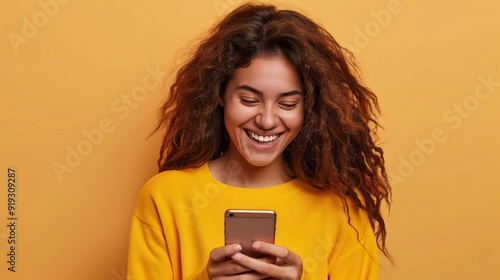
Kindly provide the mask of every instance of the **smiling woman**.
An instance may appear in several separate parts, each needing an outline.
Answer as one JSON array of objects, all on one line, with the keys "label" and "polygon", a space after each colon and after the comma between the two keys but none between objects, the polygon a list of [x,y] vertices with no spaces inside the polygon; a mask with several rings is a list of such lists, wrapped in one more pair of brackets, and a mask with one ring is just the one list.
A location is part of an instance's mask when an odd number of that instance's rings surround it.
[{"label": "smiling woman", "polygon": [[[210,166],[214,173],[222,173],[228,161],[238,162],[239,166],[247,173],[260,168],[259,175],[248,178],[241,176],[231,176],[226,183],[231,185],[247,187],[265,187],[275,185],[291,179],[283,167],[283,152],[298,134],[303,125],[304,111],[302,89],[299,76],[283,57],[256,57],[248,67],[238,69],[227,84],[222,104],[224,111],[224,124],[230,140],[228,149],[225,154],[211,162]],[[250,179],[252,181],[241,181]]]},{"label": "smiling woman", "polygon": [[[302,14],[265,5],[243,5],[225,17],[200,44],[194,54],[179,70],[165,103],[161,108],[158,129],[166,129],[158,162],[160,173],[149,180],[141,192],[132,223],[128,272],[134,279],[378,279],[378,247],[390,258],[385,246],[386,228],[380,209],[383,202],[389,202],[391,191],[385,170],[382,149],[373,142],[373,135],[379,124],[374,120],[378,107],[376,96],[359,82],[355,75],[354,64],[343,55],[349,52],[342,48],[327,31]],[[276,214],[275,242],[264,242],[256,235],[252,247],[266,257],[256,258],[243,254],[241,244],[224,244],[224,219],[227,209],[268,210]]]}]

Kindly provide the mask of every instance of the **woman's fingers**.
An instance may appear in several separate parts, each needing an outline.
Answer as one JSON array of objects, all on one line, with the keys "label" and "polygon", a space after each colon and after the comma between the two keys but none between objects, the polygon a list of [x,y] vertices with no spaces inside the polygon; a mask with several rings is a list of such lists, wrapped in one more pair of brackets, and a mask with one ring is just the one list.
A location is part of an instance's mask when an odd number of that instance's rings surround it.
[{"label": "woman's fingers", "polygon": [[[250,271],[252,270],[239,264],[231,259],[231,256],[238,252],[242,249],[240,244],[233,244],[213,249],[210,253],[210,258],[207,269],[207,272],[211,280],[212,279],[227,279],[227,276],[235,275]],[[254,278],[257,279],[262,279],[260,278]]]},{"label": "woman's fingers", "polygon": [[233,245],[228,245],[221,247],[213,249],[210,253],[210,260],[214,262],[221,262],[226,261],[234,254],[240,251],[241,251],[242,248],[240,244],[231,244]]},{"label": "woman's fingers", "polygon": [[264,242],[255,242],[253,246],[256,250],[267,254],[268,256],[260,259],[256,259],[245,255],[240,252],[242,248],[237,244],[229,245],[213,249],[210,254],[210,258],[207,270],[209,276],[211,280],[238,279],[252,280],[269,279],[288,279],[292,280],[300,279],[302,272],[302,262],[299,256],[292,252],[287,248]]},{"label": "woman's fingers", "polygon": [[[226,277],[237,275],[241,275],[243,273],[247,273],[252,271],[252,270],[232,260],[229,260],[224,262],[218,263],[217,264],[213,263],[208,267],[207,271],[210,278],[211,279],[230,279]],[[264,279],[262,278],[254,278],[257,279]]]},{"label": "woman's fingers", "polygon": [[287,248],[264,242],[254,242],[254,248],[259,251],[268,254],[277,258],[278,260],[273,264],[248,257],[240,253],[236,253],[232,257],[234,261],[259,273],[266,275],[271,278],[296,280],[301,278],[302,272],[302,261],[299,256],[294,253]]},{"label": "woman's fingers", "polygon": [[276,257],[286,263],[291,264],[302,264],[300,257],[288,249],[284,247],[269,243],[257,241],[255,241],[252,245],[256,250]]}]

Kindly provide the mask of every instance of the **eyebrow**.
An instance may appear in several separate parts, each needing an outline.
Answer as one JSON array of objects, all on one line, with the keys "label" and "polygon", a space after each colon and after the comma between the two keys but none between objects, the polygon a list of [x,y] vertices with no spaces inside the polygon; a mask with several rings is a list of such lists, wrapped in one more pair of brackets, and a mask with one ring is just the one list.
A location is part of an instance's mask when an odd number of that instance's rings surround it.
[{"label": "eyebrow", "polygon": [[[241,89],[249,91],[258,95],[263,95],[263,92],[250,86],[244,84],[239,86],[235,89]],[[296,95],[300,95],[303,93],[297,90],[293,90],[291,91],[290,91],[279,94],[280,97]]]}]

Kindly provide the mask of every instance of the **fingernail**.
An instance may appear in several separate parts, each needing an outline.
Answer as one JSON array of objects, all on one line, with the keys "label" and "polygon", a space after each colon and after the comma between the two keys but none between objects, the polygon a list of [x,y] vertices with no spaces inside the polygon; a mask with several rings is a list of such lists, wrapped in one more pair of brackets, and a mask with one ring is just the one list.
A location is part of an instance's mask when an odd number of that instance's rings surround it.
[{"label": "fingernail", "polygon": [[261,246],[260,242],[256,241],[254,243],[253,241],[252,247],[255,248],[260,248]]},{"label": "fingernail", "polygon": [[235,253],[237,254],[232,255],[232,259],[237,260],[241,260],[241,254],[239,253]]},{"label": "fingernail", "polygon": [[240,251],[242,248],[243,247],[239,244],[235,244],[234,247],[235,250]]}]

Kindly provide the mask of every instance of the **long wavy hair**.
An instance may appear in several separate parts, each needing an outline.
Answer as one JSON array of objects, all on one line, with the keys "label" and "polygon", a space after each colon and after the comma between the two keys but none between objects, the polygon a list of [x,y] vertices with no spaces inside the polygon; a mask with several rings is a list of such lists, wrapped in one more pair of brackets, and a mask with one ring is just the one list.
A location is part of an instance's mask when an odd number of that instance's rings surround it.
[{"label": "long wavy hair", "polygon": [[224,93],[225,85],[237,68],[247,67],[253,58],[260,56],[282,56],[293,66],[301,80],[304,92],[305,119],[303,127],[296,138],[284,151],[284,157],[288,168],[293,174],[314,188],[335,193],[343,200],[345,210],[349,216],[348,198],[356,206],[366,211],[377,239],[378,246],[387,257],[392,260],[386,248],[386,226],[380,210],[383,203],[390,205],[391,191],[384,165],[383,150],[375,144],[376,131],[379,126],[375,118],[380,113],[377,98],[373,92],[361,84],[352,53],[340,46],[328,31],[298,12],[278,9],[270,5],[245,4],[224,17],[199,44],[190,59],[179,68],[166,101],[160,109],[160,119],[155,132],[162,128],[166,130],[162,143],[158,163],[160,171],[197,167],[222,155],[228,148],[229,138],[223,122],[223,108],[219,105]]}]

